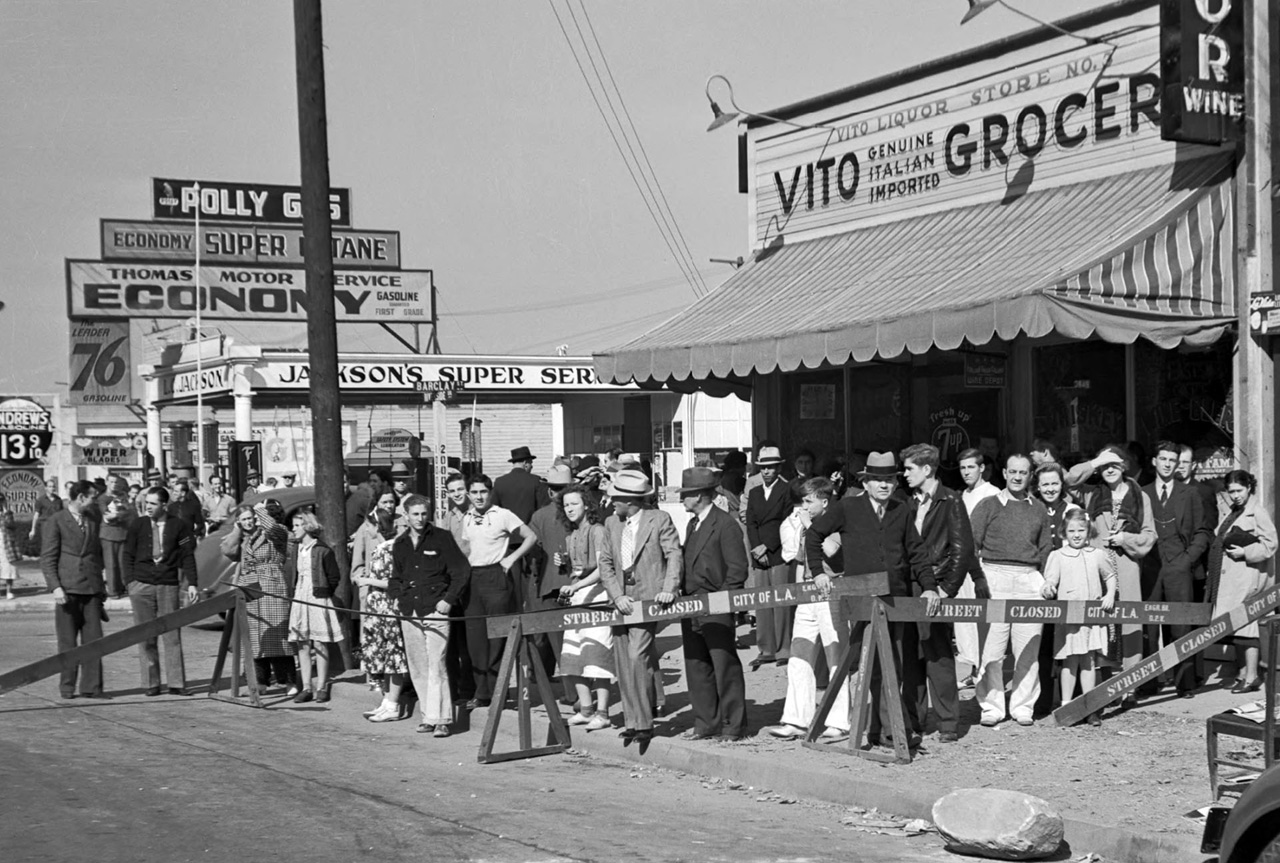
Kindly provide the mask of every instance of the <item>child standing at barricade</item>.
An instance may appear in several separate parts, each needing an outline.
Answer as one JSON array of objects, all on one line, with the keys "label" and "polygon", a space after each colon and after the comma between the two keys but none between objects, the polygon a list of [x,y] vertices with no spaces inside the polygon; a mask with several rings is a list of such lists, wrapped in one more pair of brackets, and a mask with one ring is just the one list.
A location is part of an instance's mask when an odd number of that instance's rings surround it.
[{"label": "child standing at barricade", "polygon": [[[1103,609],[1109,611],[1113,608],[1118,584],[1115,565],[1105,551],[1089,545],[1091,526],[1088,514],[1078,508],[1067,512],[1064,519],[1066,546],[1052,551],[1046,564],[1042,594],[1045,599],[1080,600],[1101,600]],[[1060,677],[1062,700],[1064,704],[1074,697],[1078,675],[1082,692],[1087,694],[1096,684],[1096,670],[1106,654],[1108,639],[1106,626],[1073,624],[1055,626],[1055,658],[1062,662]],[[1101,725],[1100,711],[1085,718],[1089,725]]]},{"label": "child standing at barricade", "polygon": [[[299,512],[292,517],[296,548],[294,593],[289,622],[289,641],[297,644],[302,681],[295,702],[302,703],[309,701],[326,702],[330,700],[328,645],[342,642],[345,638],[334,597],[340,578],[337,563],[331,548],[321,539],[322,527],[313,512]],[[312,654],[314,650],[316,683],[313,691],[311,684]]]}]

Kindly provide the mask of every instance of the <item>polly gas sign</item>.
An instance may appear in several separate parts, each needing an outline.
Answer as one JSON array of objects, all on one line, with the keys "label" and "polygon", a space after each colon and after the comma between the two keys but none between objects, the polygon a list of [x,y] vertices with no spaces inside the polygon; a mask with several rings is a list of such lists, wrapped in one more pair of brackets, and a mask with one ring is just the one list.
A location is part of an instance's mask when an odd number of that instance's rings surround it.
[{"label": "polly gas sign", "polygon": [[[202,221],[257,222],[302,224],[301,187],[269,184],[255,184],[163,178],[152,178],[153,218],[158,219],[193,221],[198,210]],[[330,190],[330,214],[333,226],[351,225],[350,190],[343,187]]]},{"label": "polly gas sign", "polygon": [[1161,31],[1161,91],[1163,98],[1161,134],[1165,140],[1216,143],[1238,140],[1242,136],[1244,113],[1244,47],[1243,32],[1244,0],[1162,0],[1160,7]]}]

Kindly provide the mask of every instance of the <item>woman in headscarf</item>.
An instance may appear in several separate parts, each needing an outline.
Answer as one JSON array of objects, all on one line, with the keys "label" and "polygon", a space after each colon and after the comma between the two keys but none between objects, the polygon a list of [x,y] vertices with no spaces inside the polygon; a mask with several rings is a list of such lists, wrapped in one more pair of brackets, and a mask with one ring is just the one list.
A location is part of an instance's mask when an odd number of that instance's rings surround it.
[{"label": "woman in headscarf", "polygon": [[288,531],[281,522],[284,516],[283,508],[273,499],[253,505],[242,505],[235,511],[235,526],[221,544],[222,554],[239,563],[231,584],[249,589],[246,605],[251,645],[259,686],[268,686],[273,673],[277,683],[287,686],[290,696],[298,692],[293,646],[288,642],[288,626],[293,585],[286,573]]},{"label": "woman in headscarf", "polygon": [[361,619],[361,660],[365,671],[382,696],[379,706],[364,715],[372,722],[396,721],[407,716],[400,701],[408,666],[400,623],[397,619],[380,615],[396,613],[387,599],[386,589],[391,568],[390,547],[395,538],[404,528],[403,520],[398,514],[399,501],[394,491],[387,490],[379,497],[372,512],[353,538],[352,581],[359,586],[363,609],[366,613]]},{"label": "woman in headscarf", "polygon": [[[1139,561],[1154,547],[1156,539],[1151,500],[1135,481],[1124,476],[1129,464],[1127,453],[1117,445],[1107,445],[1092,462],[1100,474],[1103,483],[1089,500],[1087,510],[1094,528],[1093,545],[1107,551],[1118,577],[1118,599],[1122,601],[1142,601],[1142,592]],[[1119,658],[1126,668],[1141,661],[1143,645],[1142,628],[1138,626],[1121,626],[1118,652],[1112,652],[1112,658]],[[1136,698],[1131,695],[1125,697],[1122,704],[1129,707],[1136,703]]]},{"label": "woman in headscarf", "polygon": [[[1257,484],[1254,476],[1244,470],[1231,470],[1224,478],[1225,494],[1229,505],[1220,518],[1213,543],[1210,547],[1206,578],[1206,601],[1213,602],[1213,617],[1227,613],[1274,583],[1274,576],[1270,572],[1270,564],[1277,548],[1277,531],[1270,517],[1254,496]],[[1232,688],[1233,693],[1255,692],[1262,687],[1262,679],[1259,675],[1259,625],[1254,622],[1235,632],[1231,639],[1244,653],[1244,664]]]}]

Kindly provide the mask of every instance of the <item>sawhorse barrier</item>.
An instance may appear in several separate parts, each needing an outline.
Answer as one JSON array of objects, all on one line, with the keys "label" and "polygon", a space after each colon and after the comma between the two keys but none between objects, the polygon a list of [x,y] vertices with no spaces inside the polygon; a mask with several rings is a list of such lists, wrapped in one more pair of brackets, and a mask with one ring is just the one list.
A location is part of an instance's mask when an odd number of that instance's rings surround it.
[{"label": "sawhorse barrier", "polygon": [[[890,755],[862,748],[862,737],[866,727],[871,674],[877,656],[891,657],[881,662],[885,691],[897,692],[900,685],[893,657],[889,623],[938,623],[947,622],[1108,625],[1117,624],[1135,625],[1156,624],[1198,625],[1209,622],[1211,611],[1205,604],[1183,603],[1116,602],[1108,612],[1099,601],[984,599],[941,599],[937,614],[929,615],[927,599],[906,597],[858,597],[844,599],[845,618],[854,626],[854,635],[805,736],[804,746],[829,750],[833,747],[817,742],[840,689],[834,682],[854,672],[853,659],[858,656],[857,670],[862,671],[850,693],[850,720],[848,752],[870,760],[908,764],[912,758],[900,709],[889,710],[894,752]],[[859,638],[858,626],[867,630]]]},{"label": "sawhorse barrier", "polygon": [[[544,668],[535,660],[530,641],[534,634],[571,629],[670,622],[683,619],[813,603],[855,596],[870,596],[887,592],[888,580],[885,572],[834,579],[829,594],[822,594],[811,581],[758,589],[750,588],[677,597],[675,601],[665,606],[653,601],[636,601],[632,613],[624,616],[612,608],[570,607],[491,618],[488,622],[489,637],[507,637],[494,697],[480,743],[478,762],[492,763],[564,752],[571,744],[568,727],[556,706],[556,697]],[[497,754],[493,749],[513,669],[517,674],[516,686],[519,723],[519,749]],[[546,746],[533,747],[528,682],[534,680],[550,722]]]},{"label": "sawhorse barrier", "polygon": [[193,624],[235,608],[239,591],[231,591],[193,604],[174,612],[105,636],[102,638],[0,675],[0,694],[33,683],[84,663],[98,661],[104,656],[157,637],[166,632]]}]

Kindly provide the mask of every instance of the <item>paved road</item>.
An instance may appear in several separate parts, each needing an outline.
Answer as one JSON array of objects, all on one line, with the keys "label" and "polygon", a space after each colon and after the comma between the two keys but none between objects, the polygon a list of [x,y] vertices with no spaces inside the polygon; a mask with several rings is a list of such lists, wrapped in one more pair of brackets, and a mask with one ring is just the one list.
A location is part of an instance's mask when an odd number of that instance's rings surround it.
[{"label": "paved road", "polygon": [[[761,789],[732,790],[701,778],[571,755],[484,766],[475,763],[478,728],[441,741],[414,733],[412,722],[372,725],[359,718],[371,700],[362,683],[337,683],[331,704],[295,706],[288,702],[264,711],[194,697],[145,699],[136,687],[137,665],[133,649],[107,659],[108,689],[121,694],[109,702],[60,701],[52,679],[0,697],[1,861],[236,861],[550,861],[554,860],[713,861],[953,861],[933,835],[906,839],[850,831],[839,823],[845,811],[827,804],[759,802]],[[52,652],[51,620],[30,613],[0,619],[0,671],[17,667]],[[189,672],[198,683],[206,679],[216,647],[216,628],[185,630]],[[117,615],[108,630],[129,625],[128,615]]]}]

